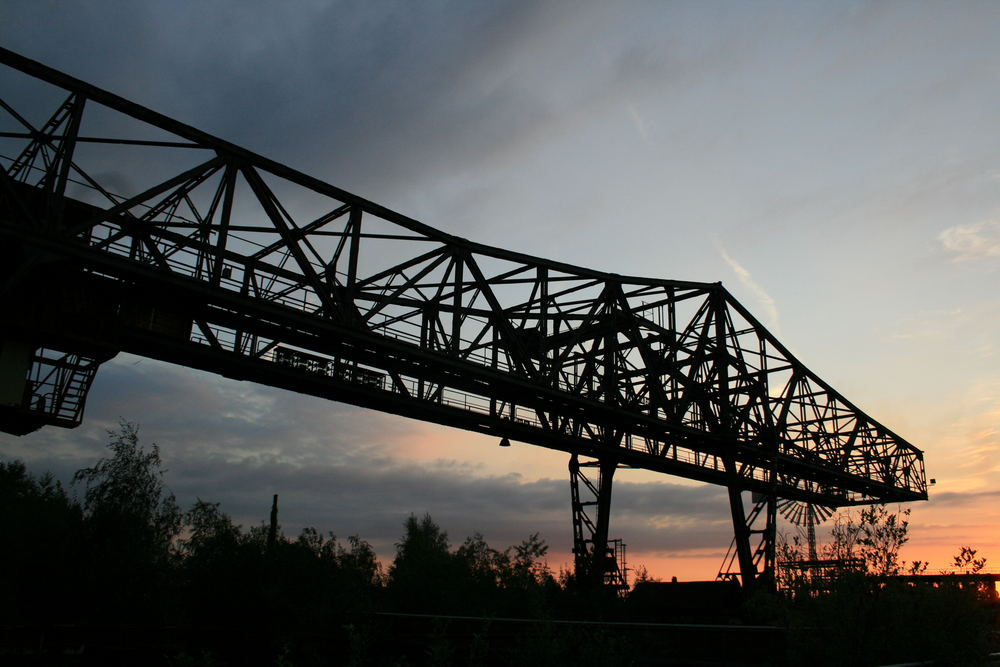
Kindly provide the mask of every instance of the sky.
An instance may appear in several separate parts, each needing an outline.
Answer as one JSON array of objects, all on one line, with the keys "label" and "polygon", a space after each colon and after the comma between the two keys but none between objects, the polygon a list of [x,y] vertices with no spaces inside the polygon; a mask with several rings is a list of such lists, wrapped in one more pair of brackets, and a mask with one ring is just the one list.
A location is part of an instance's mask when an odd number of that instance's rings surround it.
[{"label": "sky", "polygon": [[[659,2],[309,1],[275,3],[259,0],[89,2],[8,0],[0,5],[0,45],[450,233],[475,241],[578,265],[628,275],[722,283],[806,365],[860,408],[924,451],[931,500],[910,505],[910,537],[902,558],[930,561],[931,571],[946,568],[962,546],[971,546],[1000,569],[1000,181],[1000,54],[996,47],[1000,4],[993,2]],[[123,419],[138,422],[143,442],[159,444],[169,486],[185,508],[198,498],[217,502],[245,528],[265,520],[276,492],[284,531],[293,536],[306,524],[344,537],[357,533],[389,560],[409,514],[431,514],[456,544],[478,531],[496,548],[514,544],[537,531],[548,543],[554,569],[570,562],[571,533],[567,455],[521,444],[501,449],[493,439],[121,354],[103,366],[91,392],[83,425],[71,431],[47,428],[25,437],[0,435],[0,460],[18,459],[66,479],[105,454],[106,432]],[[724,489],[639,471],[621,471],[616,475],[611,533],[628,543],[630,565],[644,565],[658,578],[713,579],[733,534]]]}]

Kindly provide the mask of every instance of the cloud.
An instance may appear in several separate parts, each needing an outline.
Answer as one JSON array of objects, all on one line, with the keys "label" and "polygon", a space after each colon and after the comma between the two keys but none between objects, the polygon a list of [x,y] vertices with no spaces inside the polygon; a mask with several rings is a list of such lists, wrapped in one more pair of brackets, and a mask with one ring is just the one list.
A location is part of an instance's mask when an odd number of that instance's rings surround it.
[{"label": "cloud", "polygon": [[[400,538],[402,523],[409,514],[428,514],[449,533],[453,544],[478,531],[494,546],[505,547],[537,532],[551,545],[553,561],[569,557],[572,537],[568,483],[563,479],[546,478],[526,483],[519,474],[477,475],[472,465],[453,461],[405,462],[363,455],[351,462],[304,466],[262,457],[232,462],[192,454],[170,460],[170,485],[179,498],[189,503],[196,497],[222,502],[222,508],[244,525],[253,525],[265,519],[272,493],[280,494],[281,522],[286,534],[294,535],[308,524],[341,535],[358,534],[372,543],[383,558],[391,558],[394,542]],[[612,503],[612,536],[623,538],[633,552],[678,554],[696,550],[724,549],[732,535],[724,489],[710,486],[685,486],[668,483],[634,483],[624,480],[616,481]]]},{"label": "cloud", "polygon": [[941,341],[951,335],[956,327],[956,322],[967,318],[962,308],[951,308],[920,311],[905,315],[896,325],[898,329],[890,334],[891,338],[899,340],[909,340],[920,339]]},{"label": "cloud", "polygon": [[932,493],[931,500],[934,505],[949,506],[972,506],[995,505],[1000,498],[1000,491],[981,491],[977,492],[954,492]]},{"label": "cloud", "polygon": [[[475,532],[481,532],[492,546],[503,548],[537,532],[550,544],[553,564],[570,560],[572,533],[568,479],[548,471],[534,479],[535,470],[505,471],[481,465],[476,456],[485,453],[470,447],[464,460],[412,458],[413,449],[422,447],[435,453],[435,442],[448,440],[453,432],[432,425],[275,389],[231,380],[153,360],[122,355],[101,369],[90,397],[85,424],[72,431],[50,428],[19,438],[0,434],[0,460],[23,459],[34,474],[50,471],[67,484],[75,471],[106,455],[107,430],[115,430],[120,416],[138,421],[143,445],[159,444],[168,485],[184,509],[198,499],[221,503],[221,508],[246,528],[267,519],[272,494],[279,494],[280,520],[286,535],[296,536],[306,525],[344,537],[355,533],[372,543],[382,558],[391,559],[407,515],[429,513],[457,544]],[[616,476],[612,509],[612,533],[626,541],[632,553],[685,554],[695,550],[723,550],[731,537],[726,496],[721,487],[632,480],[625,469]]]},{"label": "cloud", "polygon": [[[186,509],[198,498],[221,504],[221,509],[246,528],[267,520],[272,494],[279,494],[279,519],[285,534],[293,538],[307,525],[342,537],[356,533],[371,543],[383,559],[391,559],[406,516],[429,514],[450,536],[453,546],[461,543],[465,537],[479,531],[494,547],[505,548],[536,532],[550,544],[552,562],[570,559],[572,540],[569,485],[565,479],[545,478],[527,482],[518,474],[480,474],[471,463],[444,460],[424,462],[394,460],[361,448],[355,457],[325,463],[292,461],[264,452],[233,459],[231,454],[160,440],[168,487]],[[616,481],[612,503],[612,536],[623,538],[633,553],[681,555],[698,551],[723,550],[731,537],[726,495],[720,487],[648,482],[636,483],[623,479]],[[66,482],[74,470],[108,453],[101,451],[75,461],[73,466],[56,457],[43,456],[28,464],[34,475],[52,469]]]},{"label": "cloud", "polygon": [[[938,486],[932,490],[935,502],[961,503],[970,507],[976,504],[985,505],[987,496],[976,495],[996,488],[1000,474],[1000,383],[988,374],[963,386],[959,385],[936,388],[952,399],[945,412],[938,417],[939,422],[931,427],[937,432],[932,437],[936,445],[927,452],[928,477],[937,478]],[[928,377],[935,377],[932,368]]]},{"label": "cloud", "polygon": [[969,262],[993,259],[1000,257],[1000,220],[992,220],[968,225],[957,225],[946,229],[939,233],[937,239],[945,251],[953,255],[954,261],[963,262]]},{"label": "cloud", "polygon": [[780,335],[780,319],[778,309],[775,300],[753,278],[750,272],[731,257],[725,249],[720,248],[721,256],[737,276],[740,281],[757,299],[767,314],[770,326],[776,334]]},{"label": "cloud", "polygon": [[648,144],[650,143],[650,139],[646,121],[633,103],[629,102],[626,106],[633,125],[636,131],[643,141]]}]

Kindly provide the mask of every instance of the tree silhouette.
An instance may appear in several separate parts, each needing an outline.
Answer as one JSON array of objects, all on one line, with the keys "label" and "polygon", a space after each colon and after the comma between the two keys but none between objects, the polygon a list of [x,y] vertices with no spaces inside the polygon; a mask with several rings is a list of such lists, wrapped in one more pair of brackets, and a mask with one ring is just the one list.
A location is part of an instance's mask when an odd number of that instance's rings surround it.
[{"label": "tree silhouette", "polygon": [[442,612],[456,613],[463,608],[460,592],[462,571],[456,558],[450,553],[447,535],[427,513],[420,519],[411,514],[404,524],[405,532],[400,542],[396,544],[396,555],[389,569],[388,578],[388,592],[391,600],[397,609],[404,611]]},{"label": "tree silhouette", "polygon": [[118,431],[109,431],[110,457],[100,459],[94,466],[78,470],[72,481],[84,487],[85,549],[81,554],[86,564],[94,611],[107,620],[156,621],[163,608],[160,598],[168,584],[172,546],[180,528],[182,516],[174,497],[165,486],[159,450],[155,444],[146,452],[140,444],[137,425],[122,420]]},{"label": "tree silhouette", "polygon": [[[825,558],[839,560],[848,565],[857,560],[868,574],[882,576],[899,575],[905,564],[899,560],[899,551],[909,540],[909,508],[891,512],[883,503],[865,507],[858,516],[850,512],[838,513],[834,520],[831,532],[831,542],[823,547]],[[785,555],[793,559],[800,559],[801,553],[796,541],[785,547]]]},{"label": "tree silhouette", "polygon": [[77,554],[82,541],[83,515],[78,505],[69,498],[61,484],[47,473],[37,479],[28,472],[23,462],[0,463],[0,523],[4,528],[4,548],[0,548],[0,571],[7,574],[0,589],[0,618],[4,624],[29,624],[64,623],[76,620],[77,607],[74,603],[81,569]]},{"label": "tree silhouette", "polygon": [[163,479],[163,472],[158,446],[154,443],[148,452],[139,444],[138,425],[123,420],[118,431],[109,431],[111,457],[100,459],[94,466],[77,471],[73,478],[74,484],[82,483],[85,488],[83,508],[88,520],[100,528],[106,525],[125,537],[138,550],[151,559],[160,559],[168,557],[172,543],[179,531],[182,516],[173,494],[168,491]]},{"label": "tree silhouette", "polygon": [[[136,663],[203,664],[443,664],[448,661],[482,664],[581,662],[599,656],[602,665],[642,659],[640,645],[587,629],[551,624],[546,619],[620,620],[629,616],[628,601],[592,596],[554,580],[545,560],[549,548],[537,533],[503,550],[492,548],[478,532],[452,551],[446,532],[428,516],[409,515],[392,564],[385,574],[370,544],[354,535],[341,544],[333,534],[307,527],[293,540],[282,534],[276,520],[242,529],[217,504],[199,499],[182,515],[166,485],[158,447],[142,448],[136,425],[124,421],[108,440],[109,455],[73,476],[83,492],[78,503],[49,475],[31,476],[22,462],[0,463],[0,521],[11,548],[0,549],[0,568],[11,575],[0,589],[0,618],[7,627],[36,627],[36,636],[23,645],[58,647],[32,664],[59,663],[46,658],[64,654],[53,636],[86,637],[88,664],[101,664],[130,640]],[[768,600],[766,621],[787,626],[787,664],[876,664],[937,659],[941,664],[971,664],[993,649],[986,643],[997,616],[981,588],[957,585],[922,586],[892,578],[904,566],[897,553],[908,537],[907,513],[874,507],[836,522],[829,552],[863,563],[817,585],[805,578],[797,590],[804,595]],[[954,564],[969,572],[980,571],[985,561],[973,548],[963,547]],[[141,639],[169,629],[170,645]],[[0,633],[0,655],[11,654],[9,639]],[[505,618],[537,619],[537,623],[506,624]],[[114,631],[114,648],[108,644],[104,631]]]},{"label": "tree silhouette", "polygon": [[960,550],[959,554],[953,557],[953,565],[968,574],[978,574],[985,566],[987,559],[984,557],[976,559],[977,550],[967,546],[962,546]]},{"label": "tree silhouette", "polygon": [[862,510],[860,524],[861,536],[858,542],[860,546],[860,554],[870,573],[883,576],[894,576],[900,574],[901,566],[899,559],[899,550],[909,540],[908,531],[909,526],[908,519],[911,511],[909,508],[894,512],[889,511],[883,504],[868,506]]}]

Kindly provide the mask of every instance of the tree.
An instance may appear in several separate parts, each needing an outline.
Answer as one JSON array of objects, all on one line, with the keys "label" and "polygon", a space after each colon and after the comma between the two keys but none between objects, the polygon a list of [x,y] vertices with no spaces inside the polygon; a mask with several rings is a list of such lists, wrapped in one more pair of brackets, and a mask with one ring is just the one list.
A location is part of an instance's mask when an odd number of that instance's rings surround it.
[{"label": "tree", "polygon": [[908,541],[908,517],[912,511],[908,508],[897,512],[891,512],[882,504],[863,508],[861,515],[861,536],[858,542],[860,546],[860,554],[869,573],[884,576],[894,576],[900,573],[899,549]]},{"label": "tree", "polygon": [[977,574],[984,568],[987,560],[985,557],[976,559],[977,550],[967,546],[962,546],[959,554],[953,557],[953,563],[955,567],[964,570],[964,574]]},{"label": "tree", "polygon": [[336,558],[348,594],[355,594],[359,597],[369,597],[373,591],[380,589],[384,582],[382,567],[371,544],[357,535],[348,536],[348,548],[337,545]]},{"label": "tree", "polygon": [[[955,586],[933,586],[894,579],[903,570],[915,575],[924,572],[928,564],[916,560],[908,566],[899,557],[899,551],[908,540],[910,510],[889,511],[883,504],[864,508],[859,515],[847,513],[838,516],[832,531],[833,542],[824,550],[829,557],[859,561],[863,567],[842,569],[820,585],[807,580],[789,605],[789,663],[819,665],[906,663],[961,664],[978,664],[986,654],[991,621],[979,599],[978,589]],[[979,563],[974,550],[964,547],[955,560],[957,566],[972,569]]]},{"label": "tree", "polygon": [[412,513],[405,522],[405,533],[401,541],[396,543],[397,553],[390,571],[390,578],[400,575],[400,570],[424,560],[435,561],[443,561],[449,558],[449,545],[447,533],[443,531],[427,513],[419,520]]},{"label": "tree", "polygon": [[[803,544],[799,535],[792,535],[790,541],[785,533],[780,533],[776,546],[776,582],[779,590],[788,591],[796,591],[802,589],[807,589],[812,582],[808,571],[800,565],[807,560],[807,547]],[[832,558],[832,551],[840,541],[835,539],[829,547],[828,555]],[[834,530],[834,536],[839,527],[835,523]]]},{"label": "tree", "polygon": [[179,541],[177,546],[180,601],[188,623],[208,627],[216,627],[230,633],[238,629],[254,628],[259,632],[259,617],[263,598],[264,558],[262,544],[249,542],[227,514],[221,511],[219,504],[198,500],[184,516],[185,538]]},{"label": "tree", "polygon": [[635,585],[646,583],[655,583],[660,582],[660,579],[651,575],[645,565],[640,565],[635,568],[633,579],[634,586]]},{"label": "tree", "polygon": [[179,543],[182,553],[189,557],[204,558],[231,551],[239,541],[241,536],[240,529],[232,523],[231,518],[220,510],[219,503],[209,503],[198,498],[190,510],[184,514],[184,524],[187,529],[188,537]]},{"label": "tree", "polygon": [[15,461],[7,463],[0,461],[0,523],[4,528],[4,548],[0,548],[0,571],[8,574],[0,591],[0,622],[8,624],[25,624],[73,621],[77,612],[74,596],[80,565],[76,554],[81,541],[82,515],[79,505],[71,500],[60,483],[47,473],[37,478],[28,472],[24,463]]},{"label": "tree", "polygon": [[884,504],[865,507],[858,517],[849,512],[837,514],[831,532],[831,543],[824,548],[824,554],[827,558],[841,561],[849,566],[853,560],[860,559],[867,573],[880,576],[891,576],[899,574],[904,564],[899,559],[899,551],[908,539],[910,509],[899,510],[895,512],[888,510]]},{"label": "tree", "polygon": [[463,565],[466,572],[475,584],[482,588],[495,589],[500,586],[511,566],[509,552],[501,552],[489,546],[486,542],[482,534],[478,532],[468,538],[456,551],[456,555]]},{"label": "tree", "polygon": [[118,431],[109,431],[111,458],[101,458],[95,466],[77,471],[73,478],[74,484],[82,483],[85,488],[83,507],[88,520],[102,526],[106,525],[116,531],[125,531],[131,543],[143,549],[153,558],[162,558],[168,555],[172,542],[179,532],[182,516],[174,496],[165,486],[158,444],[153,444],[147,453],[139,443],[138,425],[122,420]]},{"label": "tree", "polygon": [[84,487],[83,506],[87,539],[82,557],[86,560],[90,588],[95,598],[95,611],[122,620],[136,621],[142,613],[159,614],[162,609],[159,599],[169,579],[173,542],[179,532],[182,516],[174,497],[164,483],[159,448],[154,443],[148,452],[139,443],[138,426],[123,420],[118,431],[109,431],[110,457],[100,459],[93,467],[81,469],[74,475],[73,482]]},{"label": "tree", "polygon": [[532,587],[543,586],[554,580],[545,558],[548,551],[548,545],[539,537],[539,533],[533,533],[519,544],[512,547],[513,555],[511,559],[511,577],[507,585],[522,589]]},{"label": "tree", "polygon": [[388,590],[391,598],[401,610],[427,612],[454,611],[461,598],[459,591],[461,584],[458,580],[461,569],[456,558],[450,553],[447,535],[426,513],[420,520],[411,514],[405,522],[405,535],[396,545],[396,555],[389,569],[388,580]]},{"label": "tree", "polygon": [[823,554],[826,559],[835,560],[846,562],[858,557],[857,550],[857,544],[861,530],[860,524],[856,519],[854,514],[850,512],[838,512],[834,517],[831,532],[831,542],[823,547]]}]

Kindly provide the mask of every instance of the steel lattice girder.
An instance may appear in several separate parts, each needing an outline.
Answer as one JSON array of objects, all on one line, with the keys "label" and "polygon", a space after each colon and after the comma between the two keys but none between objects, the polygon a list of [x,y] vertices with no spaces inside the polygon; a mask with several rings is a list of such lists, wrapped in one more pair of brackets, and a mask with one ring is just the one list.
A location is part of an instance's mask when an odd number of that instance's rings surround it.
[{"label": "steel lattice girder", "polygon": [[[98,344],[363,406],[688,478],[831,506],[927,498],[922,452],[854,406],[800,362],[719,284],[640,278],[600,272],[483,245],[457,238],[10,52],[0,49],[0,62],[68,95],[47,122],[34,125],[17,111],[14,100],[2,100],[3,175],[0,179],[0,233],[11,254],[2,295],[14,335],[44,335],[68,345]],[[63,312],[56,323],[36,304],[39,280],[60,304],[100,299],[118,304],[116,311],[67,328]],[[131,182],[112,184],[100,176],[112,162]]]}]

